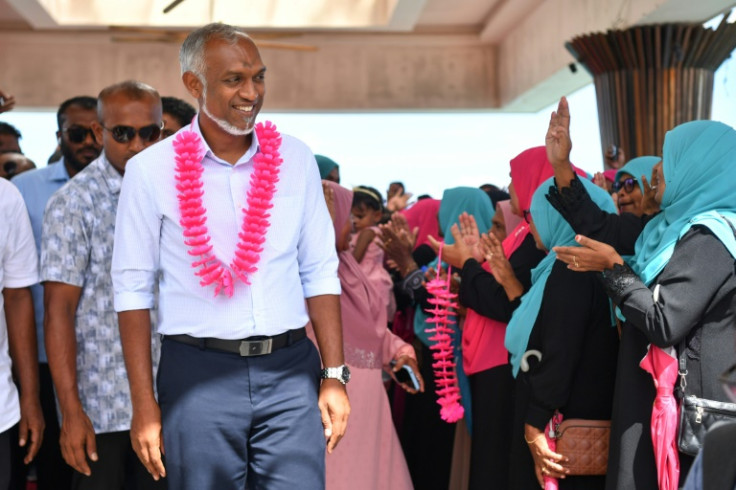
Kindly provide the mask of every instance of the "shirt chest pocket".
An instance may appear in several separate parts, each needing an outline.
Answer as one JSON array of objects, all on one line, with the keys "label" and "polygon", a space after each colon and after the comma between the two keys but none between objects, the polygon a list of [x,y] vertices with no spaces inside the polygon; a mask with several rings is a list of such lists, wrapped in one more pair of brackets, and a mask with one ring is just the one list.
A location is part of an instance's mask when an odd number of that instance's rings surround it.
[{"label": "shirt chest pocket", "polygon": [[269,226],[266,242],[266,248],[275,250],[279,254],[287,254],[296,253],[302,221],[302,217],[304,212],[303,208],[302,201],[298,196],[274,196],[273,202],[273,206],[270,211]]}]

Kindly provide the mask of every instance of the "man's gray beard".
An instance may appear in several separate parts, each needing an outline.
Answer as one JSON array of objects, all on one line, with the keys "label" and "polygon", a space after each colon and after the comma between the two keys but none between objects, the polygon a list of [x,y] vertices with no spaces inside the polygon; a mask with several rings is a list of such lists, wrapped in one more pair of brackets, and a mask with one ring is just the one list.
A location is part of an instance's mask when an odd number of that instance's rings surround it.
[{"label": "man's gray beard", "polygon": [[203,83],[203,103],[201,108],[205,115],[213,121],[224,131],[233,136],[245,136],[250,134],[253,132],[255,124],[251,124],[249,128],[242,129],[235,126],[222,119],[215,116],[208,110],[206,103],[206,94],[207,88],[206,83]]}]

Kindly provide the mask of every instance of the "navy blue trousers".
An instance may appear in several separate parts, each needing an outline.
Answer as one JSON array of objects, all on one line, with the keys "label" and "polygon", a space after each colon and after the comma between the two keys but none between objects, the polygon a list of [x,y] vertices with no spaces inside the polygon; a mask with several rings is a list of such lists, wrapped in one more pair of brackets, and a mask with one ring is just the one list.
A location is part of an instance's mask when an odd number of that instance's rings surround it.
[{"label": "navy blue trousers", "polygon": [[165,339],[162,345],[157,384],[163,424],[166,469],[169,488],[184,490],[218,489],[249,490],[324,489],[325,443],[318,405],[319,376],[321,367],[318,352],[310,340],[306,339],[263,356],[248,357],[202,349]]}]

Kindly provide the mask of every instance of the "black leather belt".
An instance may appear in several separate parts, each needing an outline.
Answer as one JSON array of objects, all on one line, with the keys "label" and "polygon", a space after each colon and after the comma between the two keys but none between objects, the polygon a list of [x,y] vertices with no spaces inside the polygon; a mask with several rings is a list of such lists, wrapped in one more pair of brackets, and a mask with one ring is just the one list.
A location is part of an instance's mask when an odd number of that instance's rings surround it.
[{"label": "black leather belt", "polygon": [[281,348],[289,346],[306,337],[306,330],[304,326],[302,328],[291,330],[275,336],[256,336],[243,339],[230,340],[214,338],[199,338],[184,334],[172,335],[165,335],[163,338],[167,340],[171,340],[203,349],[208,350],[213,350],[237,354],[244,357],[265,355]]}]

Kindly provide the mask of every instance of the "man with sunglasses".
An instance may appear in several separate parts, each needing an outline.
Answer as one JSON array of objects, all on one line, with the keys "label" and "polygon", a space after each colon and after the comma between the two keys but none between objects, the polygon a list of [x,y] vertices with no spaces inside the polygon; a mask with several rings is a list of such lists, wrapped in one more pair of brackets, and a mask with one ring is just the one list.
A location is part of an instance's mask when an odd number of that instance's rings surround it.
[{"label": "man with sunglasses", "polygon": [[45,327],[47,352],[61,416],[60,446],[64,460],[75,470],[72,476],[72,489],[101,489],[132,487],[141,489],[162,487],[149,477],[133,453],[129,433],[131,419],[130,394],[121,349],[117,318],[114,310],[110,269],[118,198],[127,160],[160,139],[162,123],[162,112],[159,94],[152,87],[136,81],[126,81],[104,88],[98,96],[97,119],[91,124],[95,140],[102,143],[103,153],[50,199],[44,216],[41,255],[41,277],[45,291]]},{"label": "man with sunglasses", "polygon": [[[183,84],[199,104],[199,117],[176,135],[144,151],[130,162],[121,191],[112,268],[115,297],[134,410],[131,434],[136,452],[156,480],[165,476],[176,490],[265,488],[271,490],[325,488],[325,449],[331,453],[346,430],[349,407],[345,386],[350,374],[344,363],[334,230],[325,202],[315,157],[304,143],[255,123],[265,96],[265,67],[254,42],[234,27],[217,23],[192,31],[181,47],[180,60]],[[160,285],[161,366],[157,376],[158,402],[154,394],[150,350],[151,327],[149,309],[156,304],[155,285]],[[210,273],[192,267],[207,251],[211,239]],[[306,338],[305,327],[311,320],[325,369],[313,344]]]},{"label": "man with sunglasses", "polygon": [[[43,216],[47,203],[53,194],[100,155],[101,145],[95,138],[92,128],[97,120],[97,99],[89,96],[77,96],[64,101],[57,110],[57,118],[58,130],[56,135],[63,156],[58,163],[18,175],[12,181],[18,188],[28,208],[37,252],[40,256]],[[58,442],[60,431],[52,383],[44,341],[43,324],[44,320],[43,287],[38,283],[31,287],[33,299],[38,341],[39,370],[41,397],[41,402],[46,422],[45,436],[47,443],[42,446],[36,461],[38,490],[55,489],[63,490],[68,489],[71,481],[71,470],[63,460]]]}]

